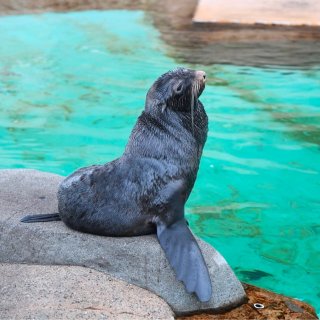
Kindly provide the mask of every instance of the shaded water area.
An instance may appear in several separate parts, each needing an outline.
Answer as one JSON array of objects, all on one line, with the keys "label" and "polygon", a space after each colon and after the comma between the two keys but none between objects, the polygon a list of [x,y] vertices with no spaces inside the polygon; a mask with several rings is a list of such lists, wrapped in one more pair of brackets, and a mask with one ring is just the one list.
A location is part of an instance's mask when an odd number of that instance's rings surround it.
[{"label": "shaded water area", "polygon": [[[307,301],[320,310],[320,194],[320,63],[301,69],[285,67],[264,68],[229,65],[197,65],[189,63],[184,66],[206,70],[208,82],[201,99],[209,116],[209,134],[196,184],[186,208],[187,217],[194,232],[219,250],[226,258],[241,280]],[[107,162],[121,155],[131,130],[144,105],[146,91],[160,74],[180,64],[169,55],[174,49],[163,42],[160,34],[143,11],[86,11],[74,13],[10,16],[0,18],[0,139],[0,168],[32,168],[66,175],[81,166]]]}]

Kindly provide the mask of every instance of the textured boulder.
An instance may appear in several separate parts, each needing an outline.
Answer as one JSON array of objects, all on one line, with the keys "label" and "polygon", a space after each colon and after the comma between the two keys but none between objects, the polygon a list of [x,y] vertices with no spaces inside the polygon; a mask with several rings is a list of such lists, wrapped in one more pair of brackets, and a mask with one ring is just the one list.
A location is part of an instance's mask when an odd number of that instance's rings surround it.
[{"label": "textured boulder", "polygon": [[185,314],[202,310],[209,310],[213,312],[220,312],[236,306],[246,301],[246,296],[242,286],[225,260],[214,248],[200,240],[198,241],[208,266],[212,282],[213,295],[210,301],[206,303],[199,303],[195,296],[187,293],[182,283],[176,280],[175,276],[155,236],[148,236],[124,238],[118,238],[104,237],[80,233],[69,229],[61,222],[56,222],[25,224],[19,222],[20,218],[27,214],[46,213],[57,212],[57,204],[56,193],[58,184],[64,178],[57,175],[31,170],[0,170],[0,263],[19,263],[49,265],[75,265],[89,267],[149,290],[163,298],[171,307],[176,314]]},{"label": "textured boulder", "polygon": [[0,264],[0,296],[0,319],[88,319],[92,320],[111,319],[164,319],[174,319],[172,311],[164,301],[149,291],[113,278],[106,274],[86,268],[75,266],[48,266],[13,264]]}]

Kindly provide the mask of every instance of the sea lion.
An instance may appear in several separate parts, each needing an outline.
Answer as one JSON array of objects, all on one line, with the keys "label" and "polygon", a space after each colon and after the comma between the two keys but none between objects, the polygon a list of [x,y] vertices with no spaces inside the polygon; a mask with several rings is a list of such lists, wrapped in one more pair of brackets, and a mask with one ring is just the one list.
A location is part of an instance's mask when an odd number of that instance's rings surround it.
[{"label": "sea lion", "polygon": [[159,77],[148,91],[144,110],[137,120],[123,154],[120,158],[103,165],[95,165],[79,169],[62,181],[58,191],[58,214],[28,215],[20,221],[28,223],[61,220],[69,227],[78,231],[106,236],[135,236],[156,233],[160,244],[179,280],[183,281],[188,292],[195,292],[199,300],[203,302],[210,300],[212,293],[211,281],[207,267],[197,243],[189,228],[184,216],[184,206],[195,183],[203,147],[207,138],[208,120],[203,105],[198,99],[205,87],[206,73],[183,68],[178,68]]}]

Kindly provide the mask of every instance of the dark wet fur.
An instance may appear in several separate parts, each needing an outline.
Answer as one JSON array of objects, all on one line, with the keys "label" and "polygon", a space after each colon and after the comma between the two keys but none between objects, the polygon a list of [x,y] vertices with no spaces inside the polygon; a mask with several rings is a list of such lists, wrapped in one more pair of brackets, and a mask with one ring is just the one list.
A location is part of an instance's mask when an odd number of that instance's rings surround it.
[{"label": "dark wet fur", "polygon": [[[196,79],[194,71],[180,68],[162,75],[153,85],[147,95],[145,109],[139,117],[133,129],[123,155],[119,158],[109,163],[82,168],[73,173],[62,182],[58,190],[59,216],[70,228],[83,232],[107,236],[132,236],[143,235],[157,232],[158,239],[179,279],[184,282],[188,292],[195,292],[200,301],[208,301],[211,296],[211,283],[208,271],[199,248],[184,219],[184,207],[195,182],[203,147],[207,136],[208,120],[202,104],[198,98],[204,88]],[[37,222],[35,216],[31,217],[23,222]]]}]

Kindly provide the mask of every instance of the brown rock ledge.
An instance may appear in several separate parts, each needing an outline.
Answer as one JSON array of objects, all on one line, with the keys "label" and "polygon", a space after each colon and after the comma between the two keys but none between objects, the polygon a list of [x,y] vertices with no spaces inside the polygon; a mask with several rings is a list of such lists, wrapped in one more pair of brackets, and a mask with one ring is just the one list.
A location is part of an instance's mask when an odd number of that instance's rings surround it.
[{"label": "brown rock ledge", "polygon": [[[241,306],[228,312],[221,314],[202,314],[176,318],[180,320],[214,320],[253,319],[257,320],[264,319],[272,320],[279,319],[292,320],[297,319],[301,320],[312,319],[318,319],[314,309],[309,305],[301,301],[278,294],[269,291],[249,284],[243,284],[248,297],[249,301]],[[253,306],[257,303],[263,304],[264,308],[258,309]]]}]

